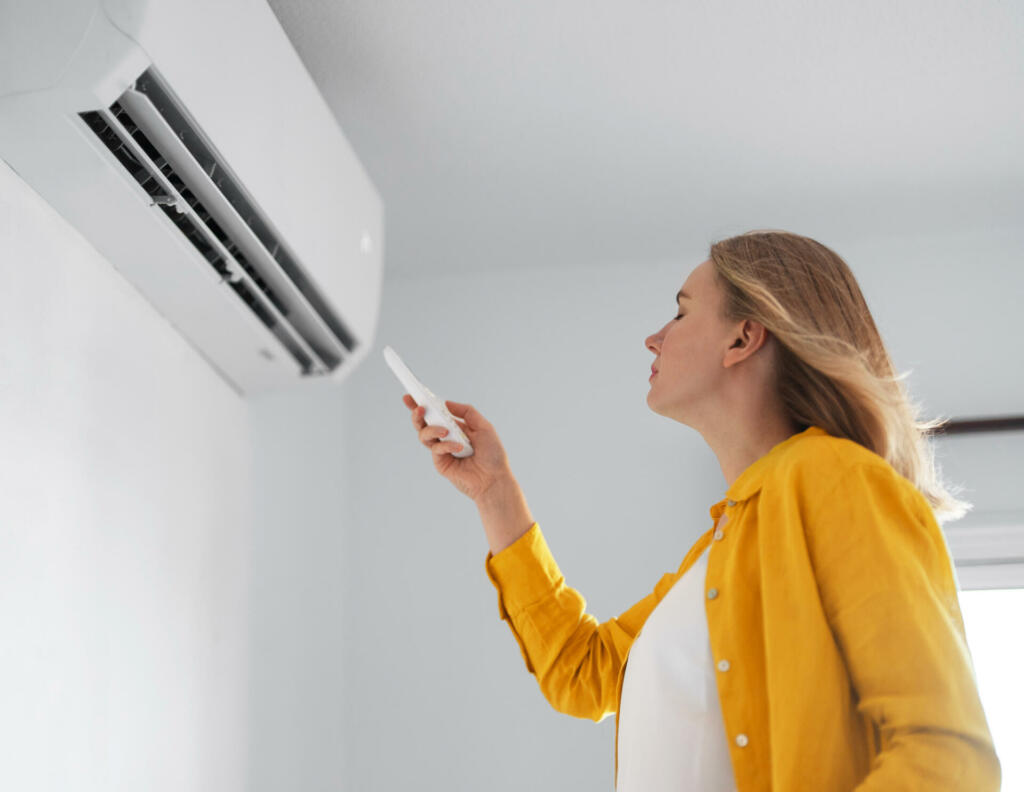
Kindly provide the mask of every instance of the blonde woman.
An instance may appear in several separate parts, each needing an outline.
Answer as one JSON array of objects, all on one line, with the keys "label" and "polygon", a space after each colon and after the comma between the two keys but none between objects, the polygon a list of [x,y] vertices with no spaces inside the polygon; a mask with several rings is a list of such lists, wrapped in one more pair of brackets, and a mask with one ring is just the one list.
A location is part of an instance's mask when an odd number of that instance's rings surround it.
[{"label": "blonde woman", "polygon": [[546,698],[560,712],[597,721],[616,713],[616,787],[619,792],[698,790],[705,792],[892,792],[899,790],[986,792],[1000,787],[1000,767],[980,700],[958,601],[956,580],[939,522],[960,517],[971,506],[949,494],[938,478],[927,433],[941,424],[919,420],[848,265],[832,250],[809,238],[772,230],[745,234],[712,244],[709,259],[693,269],[678,296],[678,313],[644,343],[654,356],[648,404],[653,411],[698,430],[718,459],[728,488],[710,507],[711,525],[681,561],[638,603],[604,624],[585,612],[584,597],[566,585],[511,470],[495,428],[471,405],[447,402],[476,451],[470,458],[456,458],[443,428],[428,426],[410,396],[404,398],[421,442],[431,450],[435,469],[476,503],[490,547],[484,566],[498,591],[499,606]]}]

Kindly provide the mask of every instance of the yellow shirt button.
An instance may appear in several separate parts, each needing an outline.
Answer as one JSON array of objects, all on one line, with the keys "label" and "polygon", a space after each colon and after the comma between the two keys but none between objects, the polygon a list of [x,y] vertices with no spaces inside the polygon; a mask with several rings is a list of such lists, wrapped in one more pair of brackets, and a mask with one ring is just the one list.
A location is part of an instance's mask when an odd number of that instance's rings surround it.
[{"label": "yellow shirt button", "polygon": [[717,597],[718,593],[717,588],[712,588],[708,590],[707,595],[708,599],[713,599]]},{"label": "yellow shirt button", "polygon": [[724,536],[724,534],[722,530],[719,529],[715,531],[713,536],[715,540],[721,540]]},{"label": "yellow shirt button", "polygon": [[718,669],[723,672],[729,670],[730,664],[728,660],[723,659],[719,661],[718,665]]},{"label": "yellow shirt button", "polygon": [[748,737],[744,734],[738,734],[735,739],[736,744],[740,747],[745,747],[748,743]]}]

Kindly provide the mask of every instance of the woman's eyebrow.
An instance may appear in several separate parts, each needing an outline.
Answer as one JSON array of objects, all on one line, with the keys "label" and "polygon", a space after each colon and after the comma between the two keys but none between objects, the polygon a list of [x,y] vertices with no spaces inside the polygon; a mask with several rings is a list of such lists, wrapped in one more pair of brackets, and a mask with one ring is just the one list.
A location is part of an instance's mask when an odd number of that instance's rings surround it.
[{"label": "woman's eyebrow", "polygon": [[693,299],[691,297],[682,290],[680,290],[677,294],[677,304],[681,298],[689,299]]}]

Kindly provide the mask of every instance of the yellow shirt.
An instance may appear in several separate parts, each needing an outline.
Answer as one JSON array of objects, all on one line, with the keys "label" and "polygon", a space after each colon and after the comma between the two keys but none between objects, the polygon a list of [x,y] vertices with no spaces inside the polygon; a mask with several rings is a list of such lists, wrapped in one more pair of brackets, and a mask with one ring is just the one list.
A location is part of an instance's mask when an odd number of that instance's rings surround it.
[{"label": "yellow shirt", "polygon": [[924,496],[881,457],[862,446],[813,426],[784,440],[747,468],[709,510],[714,524],[690,549],[676,572],[663,575],[652,592],[616,618],[600,623],[585,611],[585,598],[566,584],[537,524],[496,556],[488,552],[484,567],[498,591],[499,614],[507,621],[543,694],[557,711],[598,721],[617,711],[629,649],[655,605],[710,544],[704,601],[719,697],[738,792],[949,790],[983,792],[999,790],[1001,771],[978,693],[957,595],[957,585],[945,539]]}]

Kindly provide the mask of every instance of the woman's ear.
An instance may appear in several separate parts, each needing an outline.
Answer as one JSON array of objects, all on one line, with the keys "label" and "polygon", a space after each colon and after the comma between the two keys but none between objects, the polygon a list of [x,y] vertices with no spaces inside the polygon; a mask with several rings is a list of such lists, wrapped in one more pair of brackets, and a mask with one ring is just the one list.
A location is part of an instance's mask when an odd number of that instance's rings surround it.
[{"label": "woman's ear", "polygon": [[760,323],[754,320],[746,319],[736,325],[733,338],[723,360],[723,367],[729,367],[749,358],[768,342],[769,336],[767,329]]}]

